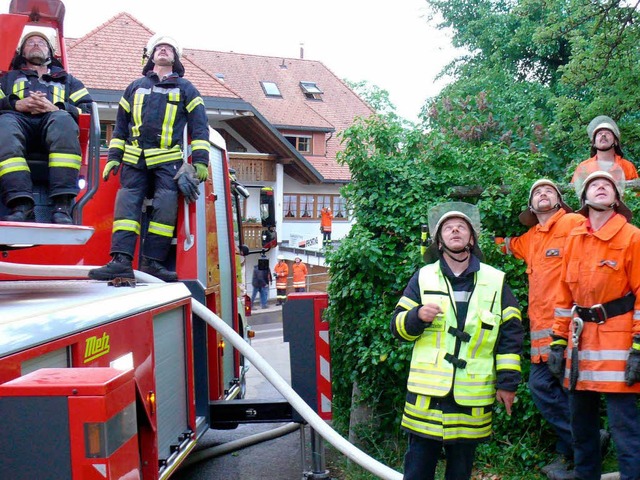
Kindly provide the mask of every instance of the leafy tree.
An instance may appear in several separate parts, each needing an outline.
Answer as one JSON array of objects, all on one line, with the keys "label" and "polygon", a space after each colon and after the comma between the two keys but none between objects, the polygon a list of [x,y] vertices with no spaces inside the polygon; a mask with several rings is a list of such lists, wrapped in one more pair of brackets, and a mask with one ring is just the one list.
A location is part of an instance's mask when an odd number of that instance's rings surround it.
[{"label": "leafy tree", "polygon": [[[350,169],[353,181],[342,189],[358,221],[338,249],[328,254],[332,278],[328,316],[331,322],[334,388],[334,419],[337,427],[347,430],[354,382],[359,388],[358,402],[372,408],[371,424],[360,431],[360,437],[379,457],[398,467],[401,462],[402,440],[399,430],[411,345],[402,345],[389,334],[389,318],[411,275],[423,264],[419,253],[420,225],[427,223],[428,208],[444,201],[464,199],[479,206],[484,230],[480,240],[487,262],[505,271],[512,289],[526,312],[527,285],[523,263],[501,255],[491,241],[492,235],[519,235],[526,230],[516,219],[526,204],[530,185],[543,175],[564,183],[569,177],[576,162],[589,156],[585,127],[592,117],[606,113],[618,121],[627,159],[640,152],[636,82],[640,61],[637,5],[607,0],[426,0],[442,23],[453,31],[453,44],[470,52],[445,69],[456,79],[422,108],[422,125],[408,125],[387,109],[384,92],[375,89],[365,95],[381,114],[357,122],[343,134],[344,149],[340,158]],[[523,472],[544,464],[551,453],[553,436],[534,406],[525,384],[521,385],[513,417],[508,418],[499,406],[496,410],[493,441],[479,449],[480,459],[492,469],[516,471],[513,478],[527,478]],[[640,199],[628,195],[627,203],[638,212]],[[576,198],[569,189],[564,199],[577,208]]]}]

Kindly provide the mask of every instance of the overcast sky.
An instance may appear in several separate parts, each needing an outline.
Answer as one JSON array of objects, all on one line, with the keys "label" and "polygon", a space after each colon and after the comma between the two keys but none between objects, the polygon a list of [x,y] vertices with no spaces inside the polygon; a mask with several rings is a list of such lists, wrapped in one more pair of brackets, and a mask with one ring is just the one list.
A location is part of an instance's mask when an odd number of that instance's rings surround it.
[{"label": "overcast sky", "polygon": [[[304,58],[320,61],[341,78],[356,81],[365,80],[388,91],[400,115],[414,121],[426,99],[438,93],[444,83],[433,81],[438,72],[457,55],[451,46],[448,36],[427,22],[426,2],[422,0],[320,0],[316,2],[301,2],[297,0],[233,0],[229,1],[205,0],[182,0],[174,2],[161,2],[157,0],[63,0],[66,7],[65,36],[79,38],[121,12],[128,12],[152,30],[174,36],[184,47],[199,48],[240,53],[300,58],[300,43],[304,44]],[[0,12],[7,13],[10,0],[0,0]]]}]

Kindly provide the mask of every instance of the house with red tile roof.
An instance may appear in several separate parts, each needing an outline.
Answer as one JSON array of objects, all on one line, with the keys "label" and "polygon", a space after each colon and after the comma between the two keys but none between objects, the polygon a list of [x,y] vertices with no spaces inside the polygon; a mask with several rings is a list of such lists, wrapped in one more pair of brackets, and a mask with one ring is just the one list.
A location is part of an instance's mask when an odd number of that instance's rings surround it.
[{"label": "house with red tile roof", "polygon": [[[266,185],[275,189],[279,242],[293,246],[319,233],[320,211],[323,206],[331,207],[334,213],[333,239],[338,239],[347,234],[352,222],[344,200],[340,195],[339,188],[350,180],[348,168],[337,163],[336,156],[340,148],[339,133],[351,125],[357,117],[369,117],[373,110],[321,62],[312,60],[261,56],[185,48],[181,59],[186,71],[185,76],[198,88],[205,103],[210,125],[225,137],[232,167],[236,169],[238,180],[246,186],[252,194],[245,206],[244,218],[259,218],[259,188]],[[143,49],[154,32],[128,13],[120,13],[80,38],[66,40],[69,71],[82,80],[98,104],[104,145],[108,145],[121,94],[129,83],[141,75]]]}]

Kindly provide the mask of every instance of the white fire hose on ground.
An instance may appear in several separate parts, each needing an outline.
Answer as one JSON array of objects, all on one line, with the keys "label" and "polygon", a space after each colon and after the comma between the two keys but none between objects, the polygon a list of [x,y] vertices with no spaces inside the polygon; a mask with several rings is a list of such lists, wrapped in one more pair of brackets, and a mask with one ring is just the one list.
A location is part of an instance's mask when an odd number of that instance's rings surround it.
[{"label": "white fire hose on ground", "polygon": [[317,433],[350,459],[378,477],[385,480],[401,480],[403,476],[399,473],[363,452],[350,443],[334,430],[303,400],[299,397],[289,384],[239,335],[221,319],[199,302],[192,299],[193,312],[214,328],[247,358],[284,397],[291,405],[309,424]]}]

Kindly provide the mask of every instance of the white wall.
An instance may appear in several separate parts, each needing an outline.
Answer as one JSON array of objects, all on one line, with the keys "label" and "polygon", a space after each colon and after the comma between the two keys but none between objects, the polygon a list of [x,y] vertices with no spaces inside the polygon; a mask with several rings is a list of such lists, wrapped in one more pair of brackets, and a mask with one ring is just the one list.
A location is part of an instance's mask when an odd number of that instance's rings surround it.
[{"label": "white wall", "polygon": [[[285,193],[298,194],[323,194],[338,195],[342,184],[329,184],[309,185],[300,183],[288,176],[284,176],[283,187],[283,192],[276,192],[280,201],[279,208],[282,213],[282,195]],[[319,231],[320,223],[320,219],[302,220],[291,220],[283,219],[281,226],[278,231],[279,236],[279,240],[289,240],[291,235],[312,236],[321,235]],[[334,218],[332,225],[332,240],[338,240],[347,235],[351,228],[354,220],[344,221],[338,221]]]}]

